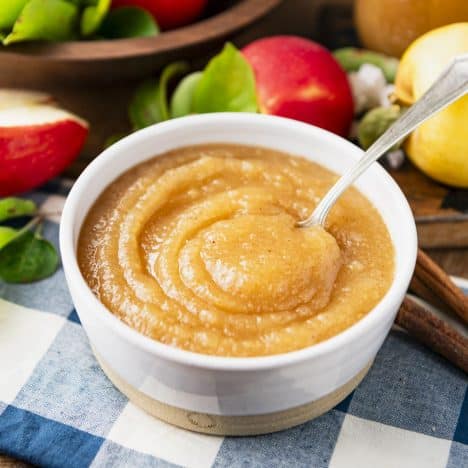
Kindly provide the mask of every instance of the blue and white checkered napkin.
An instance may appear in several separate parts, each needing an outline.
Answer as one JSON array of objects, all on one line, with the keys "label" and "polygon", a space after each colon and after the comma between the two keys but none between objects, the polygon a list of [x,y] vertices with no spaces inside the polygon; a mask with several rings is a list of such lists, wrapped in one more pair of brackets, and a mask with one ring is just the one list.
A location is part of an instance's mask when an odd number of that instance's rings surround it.
[{"label": "blue and white checkered napkin", "polygon": [[[0,452],[41,466],[70,467],[103,466],[120,467],[181,466],[196,467],[298,466],[343,468],[406,467],[418,468],[468,467],[468,380],[466,375],[401,332],[392,330],[368,375],[350,397],[326,414],[311,422],[284,432],[259,437],[225,438],[200,435],[170,426],[145,414],[116,390],[100,369],[91,351],[67,290],[63,271],[59,270],[52,278],[28,286],[0,284],[0,428]],[[47,204],[49,213],[61,207],[68,184],[58,183],[32,195],[38,202]],[[45,235],[58,245],[58,219],[47,221]]]}]

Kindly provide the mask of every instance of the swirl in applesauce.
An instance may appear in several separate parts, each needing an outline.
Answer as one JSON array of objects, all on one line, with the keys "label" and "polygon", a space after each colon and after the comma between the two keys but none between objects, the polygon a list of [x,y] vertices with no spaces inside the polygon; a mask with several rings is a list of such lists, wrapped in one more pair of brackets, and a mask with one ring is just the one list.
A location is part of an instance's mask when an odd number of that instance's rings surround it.
[{"label": "swirl in applesauce", "polygon": [[295,227],[296,221],[307,216],[336,179],[336,175],[312,162],[268,149],[235,145],[217,144],[178,149],[139,165],[124,174],[106,189],[89,212],[81,232],[78,249],[79,264],[86,281],[102,303],[124,322],[141,333],[166,344],[195,352],[224,356],[259,356],[276,354],[304,348],[336,335],[362,318],[379,302],[391,284],[394,268],[394,249],[383,220],[368,200],[355,189],[348,190],[329,214],[327,231],[319,227],[303,229]]}]

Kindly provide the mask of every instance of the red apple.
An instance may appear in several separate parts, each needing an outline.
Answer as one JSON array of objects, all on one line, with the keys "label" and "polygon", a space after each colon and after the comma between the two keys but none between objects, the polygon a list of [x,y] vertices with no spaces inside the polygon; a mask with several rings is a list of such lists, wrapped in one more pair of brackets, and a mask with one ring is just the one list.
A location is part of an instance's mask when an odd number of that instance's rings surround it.
[{"label": "red apple", "polygon": [[129,6],[136,6],[144,9],[151,13],[162,30],[172,29],[192,23],[201,15],[208,1],[209,0],[113,0],[112,7]]},{"label": "red apple", "polygon": [[32,105],[34,106],[16,107],[0,110],[0,196],[6,196],[26,191],[40,185],[61,172],[74,160],[80,151],[88,134],[88,126],[86,122],[63,110],[45,105]]},{"label": "red apple", "polygon": [[255,41],[243,49],[244,55],[253,68],[256,79],[257,93],[260,109],[263,113],[286,117],[309,123],[347,137],[352,122],[354,110],[352,94],[346,74],[328,50],[313,41],[293,36],[276,36]]}]

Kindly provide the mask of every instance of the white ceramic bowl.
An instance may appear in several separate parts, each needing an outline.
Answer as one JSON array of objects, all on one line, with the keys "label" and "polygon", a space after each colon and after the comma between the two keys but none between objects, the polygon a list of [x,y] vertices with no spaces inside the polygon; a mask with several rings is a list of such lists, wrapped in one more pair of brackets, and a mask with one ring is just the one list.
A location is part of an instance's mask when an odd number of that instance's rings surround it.
[{"label": "white ceramic bowl", "polygon": [[173,348],[150,339],[128,327],[106,309],[93,294],[81,275],[76,258],[77,239],[86,214],[105,187],[129,168],[154,156],[179,147],[210,142],[224,142],[263,146],[305,157],[341,174],[360,158],[362,151],[351,143],[319,128],[287,119],[253,114],[231,114],[226,113],[193,116],[169,121],[140,131],[122,140],[106,150],[89,165],[75,184],[68,198],[63,212],[60,233],[60,245],[66,277],[77,312],[97,355],[119,379],[143,394],[164,404],[190,411],[225,416],[258,415],[286,410],[313,402],[337,390],[363,371],[374,358],[389,331],[407,289],[415,265],[417,241],[414,219],[404,196],[392,178],[376,163],[355,184],[373,203],[385,221],[395,247],[396,257],[395,277],[389,291],[376,307],[360,321],[335,337],[306,349],[275,356],[252,358],[229,358],[204,355]]}]

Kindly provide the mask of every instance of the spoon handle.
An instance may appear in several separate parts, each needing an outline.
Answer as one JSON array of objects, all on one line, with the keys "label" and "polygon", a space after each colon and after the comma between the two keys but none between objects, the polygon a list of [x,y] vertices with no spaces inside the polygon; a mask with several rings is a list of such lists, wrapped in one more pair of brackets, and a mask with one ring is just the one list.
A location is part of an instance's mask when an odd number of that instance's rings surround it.
[{"label": "spoon handle", "polygon": [[356,165],[339,179],[320,202],[310,217],[298,223],[299,227],[309,227],[313,225],[323,225],[330,210],[340,196],[370,165],[425,121],[448,105],[468,92],[468,53],[457,57],[451,64],[439,77],[420,99],[405,112],[363,155]]}]

